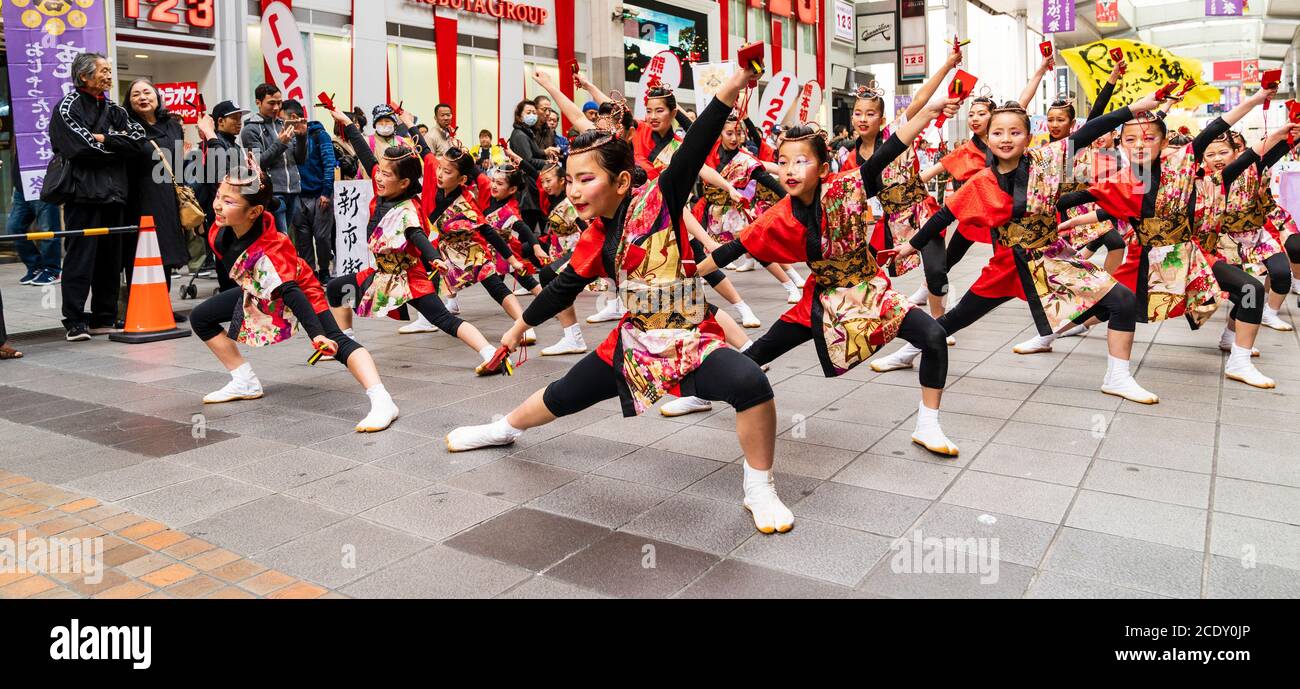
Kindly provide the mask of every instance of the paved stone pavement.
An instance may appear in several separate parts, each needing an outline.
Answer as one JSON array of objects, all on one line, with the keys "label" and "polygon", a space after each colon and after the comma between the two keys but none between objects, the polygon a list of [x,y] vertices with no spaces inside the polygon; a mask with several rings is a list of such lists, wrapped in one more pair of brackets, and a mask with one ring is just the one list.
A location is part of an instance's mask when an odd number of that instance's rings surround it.
[{"label": "paved stone pavement", "polygon": [[[359,436],[350,429],[366,408],[364,395],[337,363],[308,368],[302,339],[250,354],[267,394],[263,400],[204,408],[199,397],[226,382],[220,366],[196,338],[133,347],[97,340],[73,346],[44,334],[17,338],[28,359],[0,364],[0,485],[41,482],[36,494],[98,501],[93,509],[127,513],[197,543],[203,543],[302,584],[298,591],[357,597],[785,596],[790,597],[1300,597],[1300,342],[1294,333],[1263,332],[1259,367],[1280,382],[1275,392],[1223,381],[1216,341],[1224,315],[1195,334],[1182,321],[1139,327],[1134,361],[1137,378],[1163,398],[1154,408],[1134,405],[1095,391],[1105,367],[1104,331],[1059,342],[1053,353],[1019,358],[1008,348],[1031,334],[1025,305],[1011,302],[957,337],[942,420],[963,453],[954,461],[929,455],[907,442],[918,398],[915,371],[875,374],[864,366],[837,380],[823,379],[810,345],[775,361],[770,372],[778,403],[777,487],[798,518],[791,534],[757,535],[740,502],[740,453],[731,410],[668,420],[654,413],[625,421],[612,401],[528,433],[512,447],[449,455],[441,438],[454,425],[487,422],[568,369],[577,357],[531,357],[512,378],[475,379],[472,353],[445,335],[398,336],[395,321],[358,321],[359,338],[373,353],[404,414],[387,433]],[[784,294],[764,272],[732,276],[761,317],[769,323],[785,309]],[[462,297],[465,315],[493,338],[508,322],[480,289]],[[11,265],[0,270],[6,308],[33,310]],[[977,249],[953,272],[958,294],[971,282],[988,253]],[[153,565],[203,570],[165,552],[123,576],[137,580]],[[895,281],[906,294],[920,282],[919,271]],[[583,325],[593,347],[609,329]],[[540,328],[543,346],[559,337],[557,325]],[[579,300],[582,317],[595,309],[595,294]],[[58,595],[83,595],[59,580]],[[238,582],[218,589],[258,593]],[[1300,317],[1290,299],[1283,317]]]}]

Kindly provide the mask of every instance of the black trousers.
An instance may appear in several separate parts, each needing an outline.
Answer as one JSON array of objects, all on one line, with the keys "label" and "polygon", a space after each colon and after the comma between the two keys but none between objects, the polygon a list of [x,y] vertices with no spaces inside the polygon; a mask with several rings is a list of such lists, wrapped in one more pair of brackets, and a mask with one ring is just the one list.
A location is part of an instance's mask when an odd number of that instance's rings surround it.
[{"label": "black trousers", "polygon": [[1300,234],[1293,234],[1284,241],[1284,248],[1288,256],[1290,263],[1296,264],[1300,264]]},{"label": "black trousers", "polygon": [[311,265],[320,279],[330,275],[330,266],[334,256],[334,233],[335,227],[334,212],[332,207],[322,210],[319,206],[319,196],[298,196],[294,205],[290,210],[292,227],[291,236],[298,255]]},{"label": "black trousers", "polygon": [[947,255],[942,236],[935,238],[923,246],[919,251],[922,261],[922,265],[927,289],[933,296],[943,296],[947,294],[949,289]]},{"label": "black trousers", "polygon": [[962,260],[967,252],[975,242],[967,238],[958,230],[954,228],[946,248],[945,261],[945,267],[950,270],[954,266]]},{"label": "black trousers", "polygon": [[[415,309],[431,323],[445,333],[454,337],[464,321],[450,313],[435,292],[409,301],[408,306]],[[337,277],[330,281],[326,287],[326,295],[330,307],[342,307],[347,300],[347,306],[354,307],[357,299],[370,285],[357,282],[357,274],[348,274]]]},{"label": "black trousers", "polygon": [[[77,323],[92,327],[111,327],[116,321],[124,241],[136,242],[135,235],[107,235],[96,237],[77,237],[65,239],[61,290],[63,323],[68,329]],[[124,206],[112,204],[87,204],[69,203],[64,205],[64,218],[67,231],[119,226],[124,225]],[[88,297],[90,301],[90,313],[85,312]]]},{"label": "black trousers", "polygon": [[[241,288],[218,293],[195,307],[190,316],[191,327],[196,335],[205,342],[209,341],[225,332],[224,324],[231,321],[236,309],[241,308],[244,293]],[[344,334],[330,311],[327,309],[316,314],[324,330],[323,334],[338,345],[338,350],[334,356],[335,360],[346,365],[347,359],[355,352],[362,349],[361,345],[351,338]],[[229,334],[233,340],[235,334]]]},{"label": "black trousers", "polygon": [[8,339],[3,310],[3,301],[2,294],[0,294],[0,346],[4,346]]},{"label": "black trousers", "polygon": [[[687,376],[694,384],[696,396],[713,401],[724,401],[740,412],[773,400],[773,392],[769,381],[756,363],[733,349],[723,348],[709,354],[698,368]],[[594,352],[587,355],[561,378],[551,383],[545,388],[543,400],[548,410],[558,417],[574,414],[602,401],[618,397],[617,372]]]},{"label": "black trousers", "polygon": [[[922,350],[922,358],[918,370],[921,386],[940,389],[945,386],[948,364],[946,337],[944,331],[934,319],[921,309],[912,309],[907,314],[900,325],[897,337]],[[790,350],[812,339],[812,330],[808,327],[782,320],[778,321],[744,353],[760,365],[769,363]]]}]

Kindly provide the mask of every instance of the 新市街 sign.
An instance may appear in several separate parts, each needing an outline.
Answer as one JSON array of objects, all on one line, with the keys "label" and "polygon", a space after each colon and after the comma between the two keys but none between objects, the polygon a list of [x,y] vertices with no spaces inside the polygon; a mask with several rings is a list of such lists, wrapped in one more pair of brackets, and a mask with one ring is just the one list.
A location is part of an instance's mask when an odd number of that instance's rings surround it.
[{"label": "\u65b0\u5e02\u8857 sign", "polygon": [[549,15],[549,11],[544,8],[500,0],[407,0],[409,2],[447,9],[465,11],[510,21],[516,21],[538,25],[544,24]]},{"label": "\u65b0\u5e02\u8857 sign", "polygon": [[1201,82],[1202,66],[1199,60],[1180,57],[1167,50],[1150,44],[1124,39],[1105,39],[1086,44],[1077,48],[1061,50],[1060,54],[1077,78],[1089,100],[1093,101],[1108,79],[1115,62],[1108,53],[1112,48],[1121,48],[1128,66],[1126,72],[1116,87],[1107,109],[1112,110],[1125,106],[1173,81],[1181,83],[1190,77],[1198,83],[1181,101],[1180,107],[1191,108],[1208,103],[1217,103],[1220,98],[1219,89]]}]

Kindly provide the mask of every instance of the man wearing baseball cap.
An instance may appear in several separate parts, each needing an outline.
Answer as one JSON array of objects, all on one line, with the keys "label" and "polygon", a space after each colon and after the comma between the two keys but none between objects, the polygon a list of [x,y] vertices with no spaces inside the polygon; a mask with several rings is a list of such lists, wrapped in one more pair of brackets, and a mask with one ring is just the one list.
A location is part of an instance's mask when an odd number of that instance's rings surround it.
[{"label": "man wearing baseball cap", "polygon": [[[243,125],[243,116],[251,112],[230,99],[217,104],[210,113],[202,116],[197,125],[201,138],[205,142],[206,156],[202,183],[196,186],[196,196],[206,215],[205,230],[215,222],[213,204],[219,185],[229,171],[239,165],[243,152],[239,138]],[[208,248],[205,239],[196,234],[191,237],[190,255],[194,257],[189,266],[190,272],[196,272],[213,264],[208,255]],[[228,276],[216,275],[223,288],[230,282]]]}]

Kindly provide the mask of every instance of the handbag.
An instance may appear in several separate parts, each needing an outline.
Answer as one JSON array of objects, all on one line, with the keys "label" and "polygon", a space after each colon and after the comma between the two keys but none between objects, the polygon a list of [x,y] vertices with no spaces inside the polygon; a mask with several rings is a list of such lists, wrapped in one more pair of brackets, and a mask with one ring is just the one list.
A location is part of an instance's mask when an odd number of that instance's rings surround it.
[{"label": "handbag", "polygon": [[172,180],[178,204],[180,223],[182,229],[188,232],[196,232],[201,229],[206,220],[206,215],[198,201],[194,191],[189,187],[178,183],[171,166],[163,152],[156,142],[151,140],[150,142],[158,153],[160,159]]},{"label": "handbag", "polygon": [[75,196],[71,167],[62,155],[55,154],[48,163],[39,196],[40,200],[45,203],[55,205],[61,205],[74,200]]}]

